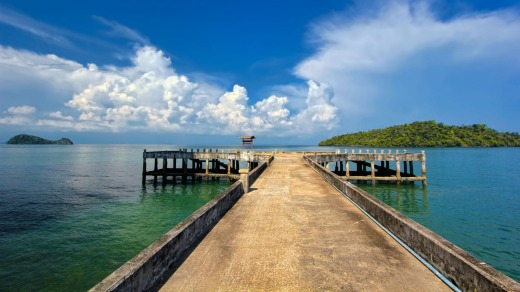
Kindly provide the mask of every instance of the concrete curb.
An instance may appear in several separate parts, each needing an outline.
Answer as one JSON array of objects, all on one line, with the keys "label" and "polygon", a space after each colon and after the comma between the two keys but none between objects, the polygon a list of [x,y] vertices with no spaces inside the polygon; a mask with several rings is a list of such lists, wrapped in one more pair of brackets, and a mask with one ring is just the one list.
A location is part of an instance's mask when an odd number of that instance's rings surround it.
[{"label": "concrete curb", "polygon": [[305,161],[324,178],[363,209],[435,268],[443,275],[463,291],[520,291],[520,284],[469,254],[455,245],[375,198],[368,193],[352,184],[343,180],[308,157],[304,156]]}]

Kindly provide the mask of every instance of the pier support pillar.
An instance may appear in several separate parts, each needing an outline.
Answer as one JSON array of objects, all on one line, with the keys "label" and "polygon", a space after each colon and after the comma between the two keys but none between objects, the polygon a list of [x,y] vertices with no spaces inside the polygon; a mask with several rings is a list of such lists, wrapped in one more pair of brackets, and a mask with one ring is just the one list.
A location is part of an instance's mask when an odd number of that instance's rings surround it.
[{"label": "pier support pillar", "polygon": [[183,183],[186,183],[187,181],[187,159],[183,158],[182,161],[182,177],[181,179]]},{"label": "pier support pillar", "polygon": [[372,183],[374,186],[376,182],[375,177],[375,165],[374,160],[371,160],[370,163],[371,173]]},{"label": "pier support pillar", "polygon": [[421,151],[421,165],[422,177],[425,179],[422,181],[422,185],[424,186],[428,185],[426,183],[426,161],[425,150]]},{"label": "pier support pillar", "polygon": [[165,158],[167,157],[163,158],[163,162],[162,175],[162,184],[165,185],[166,183],[166,179],[167,163],[167,158]]},{"label": "pier support pillar", "polygon": [[144,149],[143,154],[143,166],[142,179],[142,183],[144,184],[146,180],[146,173],[147,169],[146,160],[146,149]]},{"label": "pier support pillar", "polygon": [[397,185],[399,186],[401,182],[401,176],[400,165],[400,161],[398,160],[396,160],[396,169]]},{"label": "pier support pillar", "polygon": [[158,183],[157,182],[157,178],[158,164],[158,160],[156,157],[154,160],[154,184]]},{"label": "pier support pillar", "polygon": [[248,177],[249,169],[248,168],[244,169],[239,169],[240,179],[243,185],[244,191],[246,193],[250,192],[249,191],[249,184]]},{"label": "pier support pillar", "polygon": [[[175,155],[173,158],[173,163],[172,167],[173,169],[172,173],[174,174],[178,171],[176,171],[177,163],[177,159]],[[174,175],[173,174],[172,178],[174,185],[176,182],[176,176]]]}]

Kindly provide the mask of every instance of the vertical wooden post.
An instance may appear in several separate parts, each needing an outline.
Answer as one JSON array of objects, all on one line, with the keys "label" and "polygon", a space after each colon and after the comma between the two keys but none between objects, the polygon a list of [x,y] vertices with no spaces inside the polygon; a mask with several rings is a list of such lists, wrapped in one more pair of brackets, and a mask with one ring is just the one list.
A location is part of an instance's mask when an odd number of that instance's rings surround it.
[{"label": "vertical wooden post", "polygon": [[348,159],[345,163],[346,173],[346,175],[345,173],[347,179],[348,179],[350,175],[350,170],[349,163]]},{"label": "vertical wooden post", "polygon": [[228,175],[231,174],[231,161],[232,160],[228,159],[227,169],[227,173]]}]

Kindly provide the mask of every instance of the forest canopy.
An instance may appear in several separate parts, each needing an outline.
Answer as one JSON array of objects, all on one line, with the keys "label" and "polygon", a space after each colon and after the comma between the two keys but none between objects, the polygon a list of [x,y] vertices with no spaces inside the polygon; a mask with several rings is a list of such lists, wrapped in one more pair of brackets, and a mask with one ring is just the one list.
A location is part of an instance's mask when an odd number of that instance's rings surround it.
[{"label": "forest canopy", "polygon": [[73,145],[73,143],[70,139],[66,138],[64,138],[54,141],[49,140],[36,136],[24,134],[14,136],[7,141],[7,144],[48,144],[69,145]]},{"label": "forest canopy", "polygon": [[393,126],[386,128],[335,136],[329,139],[320,142],[319,146],[356,146],[379,147],[516,147],[520,146],[520,135],[515,132],[497,132],[496,130],[489,128],[484,124],[478,124],[458,126],[445,125],[434,121],[424,121],[422,122],[415,122],[408,124]]}]

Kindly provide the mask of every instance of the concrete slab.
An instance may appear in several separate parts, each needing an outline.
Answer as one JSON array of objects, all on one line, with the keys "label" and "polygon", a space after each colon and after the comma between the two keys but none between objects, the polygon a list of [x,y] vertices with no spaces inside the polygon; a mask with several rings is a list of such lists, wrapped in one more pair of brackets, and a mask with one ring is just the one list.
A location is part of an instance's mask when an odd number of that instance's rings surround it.
[{"label": "concrete slab", "polygon": [[270,290],[337,290],[360,291],[451,291],[447,286],[309,167],[298,154],[277,154],[276,159],[252,187],[219,222],[164,285],[161,291]]}]

